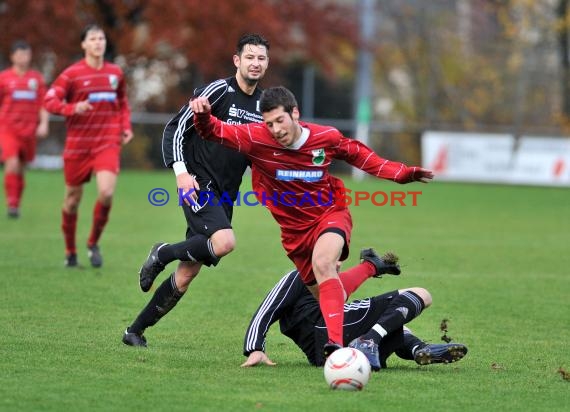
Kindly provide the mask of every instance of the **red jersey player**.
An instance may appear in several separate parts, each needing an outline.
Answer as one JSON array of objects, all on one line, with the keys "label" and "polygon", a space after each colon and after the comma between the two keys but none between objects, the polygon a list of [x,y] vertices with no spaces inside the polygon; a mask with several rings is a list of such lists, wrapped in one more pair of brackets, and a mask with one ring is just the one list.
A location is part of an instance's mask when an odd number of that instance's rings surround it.
[{"label": "red jersey player", "polygon": [[359,141],[346,138],[337,130],[332,127],[300,122],[297,102],[292,93],[284,87],[275,87],[263,91],[259,104],[265,124],[229,125],[210,115],[210,105],[207,98],[199,97],[191,101],[196,129],[202,137],[222,144],[245,154],[252,161],[252,184],[259,201],[266,205],[281,228],[282,243],[289,257],[295,264],[304,282],[317,298],[326,324],[329,341],[324,348],[324,358],[343,345],[343,331],[345,291],[338,277],[336,263],[347,259],[352,225],[351,216],[345,204],[330,199],[331,194],[345,191],[343,181],[329,174],[329,168],[332,159],[340,159],[374,176],[402,183],[417,181],[426,182],[433,178],[432,172],[418,167],[408,167],[404,164],[383,159]]},{"label": "red jersey player", "polygon": [[12,44],[10,57],[13,67],[0,72],[0,144],[1,160],[5,163],[4,185],[9,217],[18,219],[20,202],[25,184],[24,174],[26,164],[34,160],[37,141],[35,137],[44,138],[48,135],[48,113],[41,107],[46,87],[42,75],[38,72],[30,69],[32,54],[31,46],[24,41],[18,40]]},{"label": "red jersey player", "polygon": [[93,173],[96,178],[97,198],[93,213],[93,222],[87,245],[90,262],[93,267],[99,267],[103,264],[98,242],[108,218],[118,175],[121,145],[129,142],[133,137],[130,120],[130,111],[127,99],[125,79],[121,67],[104,61],[106,42],[105,34],[99,26],[89,25],[83,31],[81,37],[81,45],[84,51],[84,59],[70,66],[59,75],[46,94],[44,103],[46,110],[66,117],[67,134],[63,156],[66,187],[62,215],[62,227],[66,248],[66,267],[78,266],[75,237],[78,208],[82,195],[83,184],[89,181]]}]

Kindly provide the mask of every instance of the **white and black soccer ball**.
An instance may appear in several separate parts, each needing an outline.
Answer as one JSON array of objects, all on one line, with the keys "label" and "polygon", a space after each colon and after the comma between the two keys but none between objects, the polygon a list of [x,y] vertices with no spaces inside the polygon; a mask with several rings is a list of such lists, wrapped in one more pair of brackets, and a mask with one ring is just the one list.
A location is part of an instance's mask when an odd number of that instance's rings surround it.
[{"label": "white and black soccer ball", "polygon": [[335,350],[328,358],[324,366],[324,376],[326,381],[330,388],[335,389],[355,391],[356,390],[362,390],[369,380],[371,373],[371,366],[366,356],[360,350],[348,347]]}]

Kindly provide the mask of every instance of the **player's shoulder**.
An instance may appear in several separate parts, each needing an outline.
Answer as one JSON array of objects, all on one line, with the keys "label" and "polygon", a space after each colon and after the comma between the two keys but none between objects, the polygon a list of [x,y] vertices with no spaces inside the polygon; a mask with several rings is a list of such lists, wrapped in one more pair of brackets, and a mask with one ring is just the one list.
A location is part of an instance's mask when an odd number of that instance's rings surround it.
[{"label": "player's shoulder", "polygon": [[300,122],[302,126],[310,130],[312,134],[324,135],[332,137],[343,136],[338,129],[332,126],[328,125],[323,125],[314,123],[304,122]]},{"label": "player's shoulder", "polygon": [[86,62],[85,59],[80,59],[72,63],[64,69],[64,73],[66,71],[73,70],[84,69],[88,67]]},{"label": "player's shoulder", "polygon": [[328,147],[334,147],[339,145],[344,136],[342,134],[339,130],[332,126],[306,122],[301,122],[301,126],[309,130],[309,139],[312,145],[318,145]]},{"label": "player's shoulder", "polygon": [[227,92],[230,85],[230,78],[223,78],[214,81],[202,86],[196,88],[194,92],[194,96],[203,96],[208,97],[225,94]]},{"label": "player's shoulder", "polygon": [[122,74],[123,72],[122,67],[117,64],[112,62],[106,61],[105,60],[103,67],[105,71],[112,73]]},{"label": "player's shoulder", "polygon": [[9,71],[11,69],[6,69],[1,71],[0,72],[0,82],[5,82],[11,77]]},{"label": "player's shoulder", "polygon": [[43,81],[44,77],[42,73],[37,70],[31,69],[33,70],[29,70],[28,73],[29,77],[35,78]]},{"label": "player's shoulder", "polygon": [[76,74],[84,71],[87,69],[87,65],[83,59],[72,63],[63,70],[60,75],[61,76],[73,77]]}]

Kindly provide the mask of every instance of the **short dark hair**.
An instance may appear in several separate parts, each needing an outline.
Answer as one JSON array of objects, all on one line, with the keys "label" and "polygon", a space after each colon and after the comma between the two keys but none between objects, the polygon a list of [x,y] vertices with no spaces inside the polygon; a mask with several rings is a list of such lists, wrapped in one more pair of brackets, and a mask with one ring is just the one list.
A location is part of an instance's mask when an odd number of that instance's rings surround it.
[{"label": "short dark hair", "polygon": [[269,42],[265,38],[258,34],[249,33],[249,34],[242,35],[239,39],[237,43],[236,52],[237,56],[242,54],[244,46],[248,44],[259,46],[265,46],[268,51],[270,47]]},{"label": "short dark hair", "polygon": [[20,39],[14,41],[11,46],[11,53],[13,53],[17,51],[18,50],[31,50],[31,47],[29,43],[24,40]]},{"label": "short dark hair", "polygon": [[93,31],[100,31],[104,33],[104,31],[102,27],[97,24],[93,23],[94,24],[89,24],[86,26],[84,28],[81,33],[80,39],[82,43],[85,40],[88,33],[88,32]]},{"label": "short dark hair", "polygon": [[292,114],[293,108],[298,107],[298,104],[295,97],[291,91],[282,86],[265,89],[262,93],[260,100],[260,109],[261,113],[265,113],[275,109],[282,105],[285,112]]}]

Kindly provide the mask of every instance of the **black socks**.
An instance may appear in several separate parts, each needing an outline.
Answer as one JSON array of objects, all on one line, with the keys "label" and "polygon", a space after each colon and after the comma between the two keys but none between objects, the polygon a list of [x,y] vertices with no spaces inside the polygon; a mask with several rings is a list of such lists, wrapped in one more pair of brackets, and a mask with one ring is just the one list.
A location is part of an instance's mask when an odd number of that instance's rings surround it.
[{"label": "black socks", "polygon": [[175,279],[175,275],[173,272],[157,289],[148,304],[141,312],[130,327],[128,328],[128,332],[139,334],[142,334],[146,328],[154,325],[177,304],[180,299],[184,294],[176,288]]},{"label": "black socks", "polygon": [[216,266],[220,259],[215,254],[210,239],[203,235],[199,234],[179,243],[166,245],[160,248],[158,252],[158,257],[161,263],[165,265],[175,260],[188,261],[194,261],[201,262],[209,266]]},{"label": "black socks", "polygon": [[389,334],[401,328],[407,323],[419,315],[425,306],[423,300],[416,294],[410,291],[406,291],[394,298],[384,312],[380,317],[377,322],[365,336],[364,334],[365,339],[372,339],[377,343]]},{"label": "black socks", "polygon": [[423,347],[427,344],[415,336],[409,331],[405,329],[403,336],[403,343],[395,352],[397,356],[403,359],[408,360],[414,360],[414,352],[418,349]]}]

